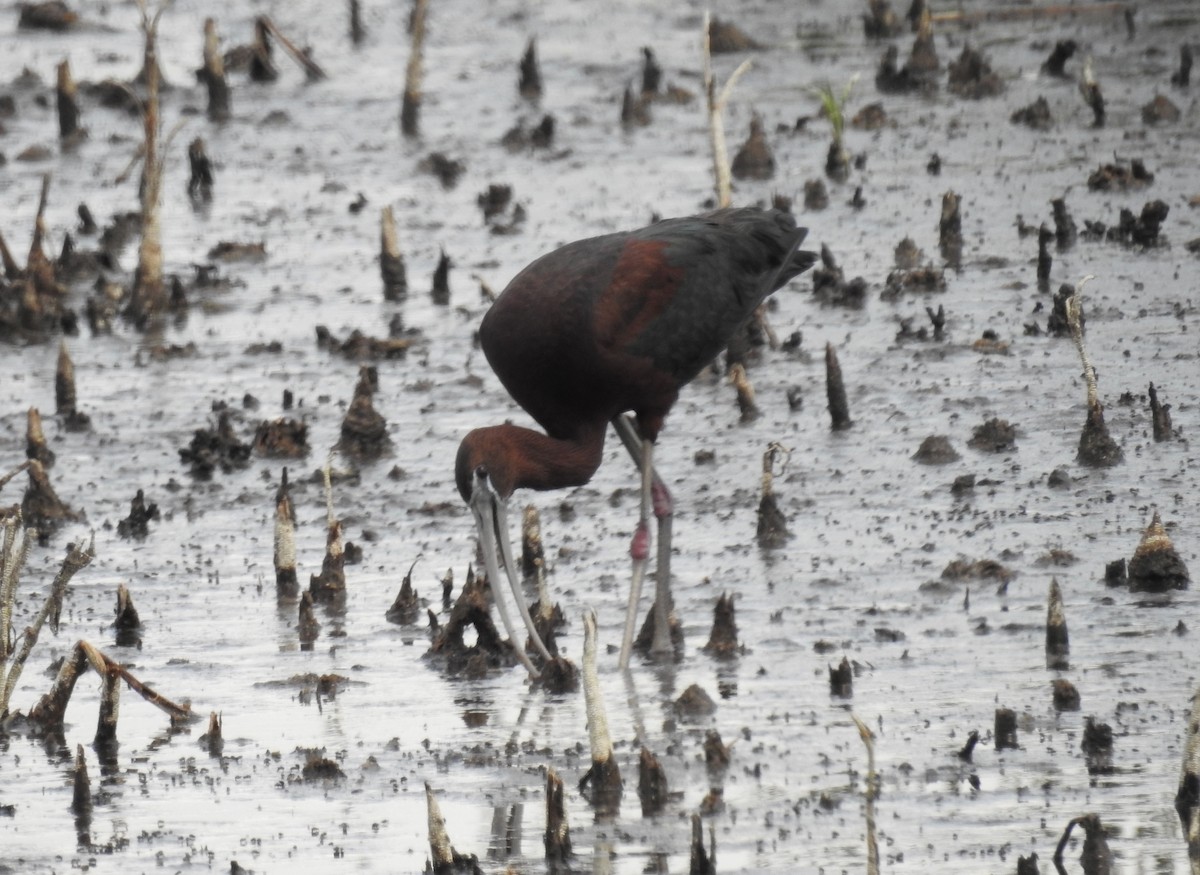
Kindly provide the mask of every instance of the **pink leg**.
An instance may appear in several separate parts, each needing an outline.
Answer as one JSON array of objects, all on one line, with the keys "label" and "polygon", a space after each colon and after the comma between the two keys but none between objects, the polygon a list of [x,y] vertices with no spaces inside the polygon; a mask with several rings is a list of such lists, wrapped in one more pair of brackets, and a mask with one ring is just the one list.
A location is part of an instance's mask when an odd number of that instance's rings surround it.
[{"label": "pink leg", "polygon": [[651,650],[652,654],[665,654],[673,651],[670,635],[669,619],[673,604],[670,593],[670,562],[673,509],[673,503],[668,489],[654,470],[652,462],[653,443],[641,437],[629,415],[615,417],[612,425],[641,472],[641,495],[639,523],[631,546],[634,569],[619,666],[623,669],[627,667],[644,573],[649,551],[649,516],[652,509],[658,524],[658,533],[654,635]]}]

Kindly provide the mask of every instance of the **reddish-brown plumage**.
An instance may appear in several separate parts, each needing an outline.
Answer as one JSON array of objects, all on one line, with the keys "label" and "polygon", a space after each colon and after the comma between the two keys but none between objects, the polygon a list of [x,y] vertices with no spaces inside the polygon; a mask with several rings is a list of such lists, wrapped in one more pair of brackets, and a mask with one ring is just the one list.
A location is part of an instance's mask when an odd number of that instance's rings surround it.
[{"label": "reddish-brown plumage", "polygon": [[520,488],[551,489],[586,484],[600,464],[607,424],[617,415],[633,411],[641,438],[654,442],[681,388],[713,360],[763,299],[814,263],[814,254],[796,249],[807,231],[797,229],[791,216],[778,210],[725,209],[701,216],[667,220],[638,230],[577,241],[539,258],[516,276],[487,313],[480,327],[480,343],[492,368],[514,399],[545,429],[545,433],[509,424],[473,430],[462,442],[456,462],[456,482],[465,501],[470,499],[475,470],[483,468],[501,499]]}]

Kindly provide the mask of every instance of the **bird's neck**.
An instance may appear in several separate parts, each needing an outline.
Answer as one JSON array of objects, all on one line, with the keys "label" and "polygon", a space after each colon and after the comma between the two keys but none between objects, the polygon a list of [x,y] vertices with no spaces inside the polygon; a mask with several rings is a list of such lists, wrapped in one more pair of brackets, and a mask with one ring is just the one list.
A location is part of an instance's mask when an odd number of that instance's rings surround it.
[{"label": "bird's neck", "polygon": [[506,423],[475,430],[468,434],[460,448],[457,465],[460,483],[464,474],[472,473],[479,465],[485,468],[497,493],[506,498],[517,489],[549,490],[583,485],[589,481],[601,463],[606,423],[582,430],[572,439],[556,439],[538,431]]}]

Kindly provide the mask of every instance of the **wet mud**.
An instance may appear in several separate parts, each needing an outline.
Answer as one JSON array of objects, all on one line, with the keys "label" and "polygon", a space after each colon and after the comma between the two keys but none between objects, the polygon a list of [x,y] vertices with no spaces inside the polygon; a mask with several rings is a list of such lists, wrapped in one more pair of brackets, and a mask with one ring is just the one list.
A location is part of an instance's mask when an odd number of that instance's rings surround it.
[{"label": "wet mud", "polygon": [[[427,785],[459,862],[488,871],[864,871],[870,786],[881,872],[952,873],[1049,870],[1051,859],[1164,875],[1189,872],[1181,770],[1198,683],[1200,504],[1193,441],[1200,399],[1199,118],[1190,65],[1200,12],[1190,0],[1142,2],[1135,13],[995,17],[997,4],[968,0],[932,14],[915,34],[899,4],[722,4],[712,60],[719,83],[748,59],[724,111],[730,159],[751,134],[733,203],[791,202],[811,248],[832,253],[824,287],[805,274],[772,297],[763,340],[740,360],[754,413],[718,363],[681,393],[654,457],[676,501],[672,566],[681,658],[616,669],[638,507],[635,472],[615,439],[590,485],[554,494],[517,494],[508,518],[515,531],[525,502],[541,511],[537,570],[561,616],[557,651],[580,661],[585,608],[597,611],[598,684],[622,783],[595,809],[584,695],[532,686],[489,617],[477,570],[474,523],[452,482],[456,448],[468,429],[509,419],[530,425],[491,373],[473,338],[492,297],[532,259],[569,241],[713,207],[713,171],[702,85],[701,6],[685,4],[428,4],[415,133],[399,127],[410,45],[408,4],[298,2],[261,18],[244,4],[177,2],[160,18],[163,314],[151,320],[123,316],[138,260],[138,172],[130,170],[144,132],[127,88],[144,63],[134,3],[0,8],[0,229],[5,241],[0,343],[0,505],[40,521],[15,592],[14,642],[41,611],[69,547],[95,542],[11,691],[10,712],[31,715],[64,669],[82,672],[53,733],[16,718],[0,734],[0,871],[418,872],[450,845],[431,846]],[[878,103],[872,122],[832,128],[816,87],[840,96],[847,119]],[[1100,411],[1108,437],[1101,465],[1081,461],[1081,436]],[[1067,321],[1069,294],[1082,285],[1084,365]],[[764,453],[778,445],[771,485],[763,492]],[[827,395],[827,362],[842,388]]]}]

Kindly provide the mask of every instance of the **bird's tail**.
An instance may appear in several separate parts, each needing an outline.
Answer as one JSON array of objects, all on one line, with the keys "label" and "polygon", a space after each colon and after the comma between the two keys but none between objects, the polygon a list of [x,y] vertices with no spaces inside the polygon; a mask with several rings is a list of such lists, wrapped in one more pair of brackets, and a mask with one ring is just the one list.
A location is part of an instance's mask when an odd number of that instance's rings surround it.
[{"label": "bird's tail", "polygon": [[807,270],[819,259],[816,253],[799,249],[807,235],[809,229],[800,227],[795,229],[792,239],[784,256],[775,270],[769,276],[762,290],[762,298],[766,298],[770,294],[779,289],[793,278]]}]

